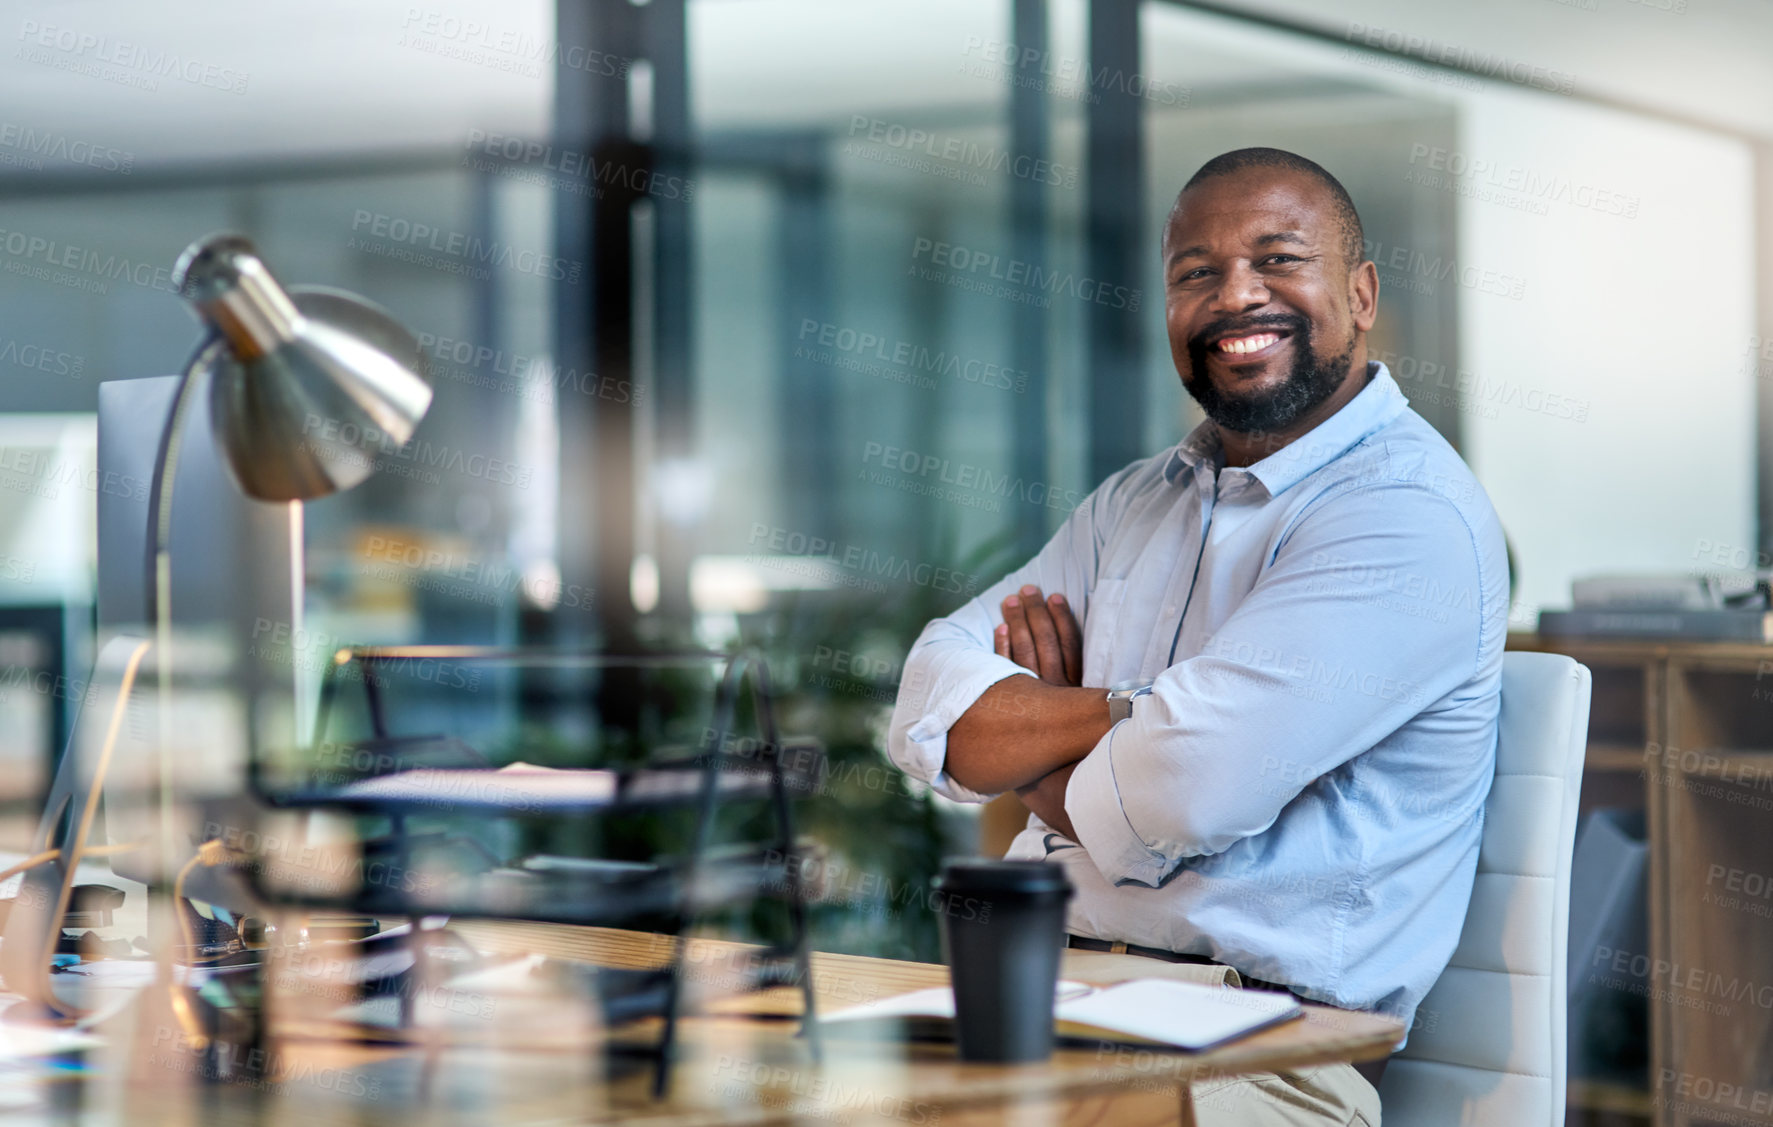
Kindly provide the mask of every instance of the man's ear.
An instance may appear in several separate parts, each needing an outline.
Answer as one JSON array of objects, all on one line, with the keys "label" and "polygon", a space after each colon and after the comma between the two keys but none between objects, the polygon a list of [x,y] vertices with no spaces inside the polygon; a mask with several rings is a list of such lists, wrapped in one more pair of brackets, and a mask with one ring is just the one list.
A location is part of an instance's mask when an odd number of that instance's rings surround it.
[{"label": "man's ear", "polygon": [[1364,333],[1370,331],[1376,321],[1379,281],[1375,264],[1370,259],[1361,263],[1350,273],[1350,308],[1353,321],[1357,330]]}]

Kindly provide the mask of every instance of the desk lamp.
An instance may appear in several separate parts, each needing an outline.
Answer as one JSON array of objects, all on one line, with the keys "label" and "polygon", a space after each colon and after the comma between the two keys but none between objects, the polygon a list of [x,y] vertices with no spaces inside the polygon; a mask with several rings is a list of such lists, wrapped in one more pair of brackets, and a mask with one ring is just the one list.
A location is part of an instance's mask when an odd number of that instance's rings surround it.
[{"label": "desk lamp", "polygon": [[210,332],[185,371],[173,417],[162,440],[153,517],[157,554],[164,550],[168,519],[159,509],[168,504],[177,452],[175,432],[194,390],[208,381],[212,422],[239,486],[248,497],[270,502],[303,501],[353,487],[371,474],[375,455],[408,442],[432,400],[417,339],[383,310],[348,293],[312,286],[285,291],[275,280],[248,239],[221,234],[192,244],[180,257],[173,277],[181,293]]},{"label": "desk lamp", "polygon": [[[183,252],[173,273],[179,291],[208,331],[178,381],[155,448],[145,526],[146,569],[141,622],[152,624],[159,688],[161,881],[179,851],[171,801],[172,566],[172,501],[190,415],[207,388],[211,433],[241,493],[260,502],[296,503],[350,488],[373,473],[376,456],[407,443],[433,399],[418,340],[382,309],[346,292],[319,287],[282,288],[247,238],[225,234],[199,240]],[[74,1015],[48,989],[47,974],[72,898],[79,858],[122,849],[88,843],[130,684],[149,647],[139,641],[116,639],[134,647],[110,717],[82,717],[111,729],[96,762],[77,766],[73,739],[56,777],[38,834],[28,884],[44,911],[12,911],[0,955],[9,983],[64,1020]],[[299,569],[292,578],[299,600]]]}]

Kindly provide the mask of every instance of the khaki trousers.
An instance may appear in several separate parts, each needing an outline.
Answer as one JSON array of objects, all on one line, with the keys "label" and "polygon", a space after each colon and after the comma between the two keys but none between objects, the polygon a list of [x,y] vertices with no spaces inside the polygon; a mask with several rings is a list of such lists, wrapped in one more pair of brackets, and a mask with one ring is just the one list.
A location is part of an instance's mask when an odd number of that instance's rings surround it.
[{"label": "khaki trousers", "polygon": [[1260,1073],[1204,1079],[1190,1084],[1182,1094],[1182,1122],[1185,1127],[1379,1127],[1381,1107],[1377,1091],[1349,1064],[1343,1063],[1280,1073]]}]

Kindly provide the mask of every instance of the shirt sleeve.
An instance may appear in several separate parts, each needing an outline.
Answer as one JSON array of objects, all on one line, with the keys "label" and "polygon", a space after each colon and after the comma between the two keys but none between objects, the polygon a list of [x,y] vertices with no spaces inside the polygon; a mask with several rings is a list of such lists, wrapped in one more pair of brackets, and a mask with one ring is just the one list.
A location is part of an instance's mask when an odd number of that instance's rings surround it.
[{"label": "shirt sleeve", "polygon": [[1009,676],[1031,672],[993,651],[993,631],[1002,622],[1001,601],[1025,584],[1034,584],[1046,595],[1063,594],[1081,625],[1085,621],[1101,548],[1119,505],[1120,485],[1141,462],[1113,476],[1081,502],[1057,532],[1034,558],[946,617],[930,621],[908,653],[888,733],[888,756],[904,772],[931,785],[937,792],[958,801],[984,802],[995,796],[976,793],[954,781],[944,769],[948,731],[991,685]]},{"label": "shirt sleeve", "polygon": [[1080,763],[1067,786],[1066,810],[1088,855],[1107,879],[1158,886],[1179,861],[1216,852],[1267,829],[1303,788],[1373,746],[1473,678],[1483,654],[1497,643],[1489,637],[1497,591],[1500,548],[1481,543],[1453,503],[1420,486],[1389,484],[1355,489],[1318,503],[1296,522],[1256,585],[1199,654],[1173,665]]}]

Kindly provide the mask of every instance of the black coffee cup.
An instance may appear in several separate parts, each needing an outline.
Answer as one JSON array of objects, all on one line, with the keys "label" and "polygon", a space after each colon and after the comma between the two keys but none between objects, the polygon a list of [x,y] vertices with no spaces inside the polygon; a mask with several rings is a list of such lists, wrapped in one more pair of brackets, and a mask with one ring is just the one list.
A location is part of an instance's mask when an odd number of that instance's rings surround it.
[{"label": "black coffee cup", "polygon": [[972,1061],[1021,1062],[1045,1060],[1052,1052],[1055,992],[1061,953],[1064,946],[1066,904],[1073,890],[1061,867],[1043,862],[967,860],[947,862],[934,886],[940,895],[943,954],[950,969],[956,1010],[956,1038],[960,1059]]}]

